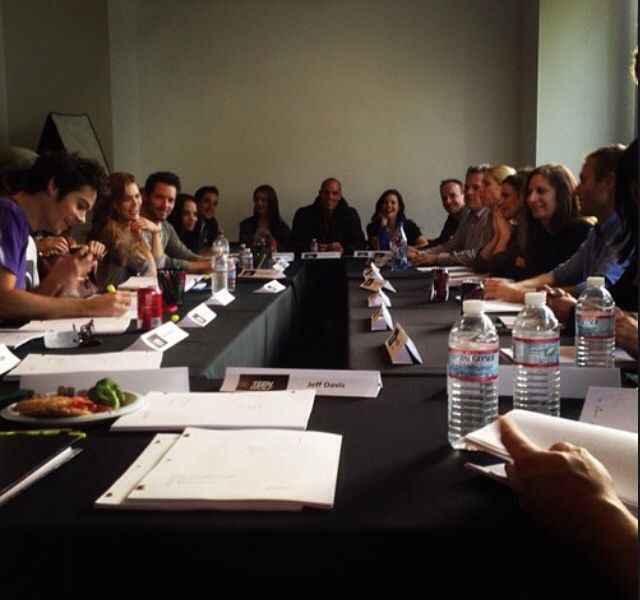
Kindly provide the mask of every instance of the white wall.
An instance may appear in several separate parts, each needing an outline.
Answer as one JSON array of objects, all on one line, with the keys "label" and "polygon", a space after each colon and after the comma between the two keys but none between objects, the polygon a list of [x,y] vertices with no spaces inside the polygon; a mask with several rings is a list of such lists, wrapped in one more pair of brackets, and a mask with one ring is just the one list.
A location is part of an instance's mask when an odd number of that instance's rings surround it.
[{"label": "white wall", "polygon": [[10,144],[36,149],[47,113],[52,111],[64,113],[89,113],[107,157],[112,157],[112,139],[108,39],[106,0],[3,0],[3,15]]},{"label": "white wall", "polygon": [[140,118],[143,172],[172,168],[182,176],[185,188],[192,191],[202,184],[215,183],[221,190],[220,221],[232,237],[237,235],[237,221],[251,213],[251,193],[258,184],[270,183],[278,190],[284,216],[290,221],[296,208],[312,201],[323,178],[334,175],[343,181],[343,194],[358,210],[367,223],[378,195],[387,187],[397,187],[403,193],[410,215],[431,234],[438,232],[444,219],[437,195],[438,182],[444,177],[463,176],[467,164],[480,161],[513,162],[518,161],[518,35],[513,23],[519,23],[518,1],[441,1],[407,0],[400,2],[291,0],[216,2],[194,0],[186,4],[164,0],[141,0],[138,4]]},{"label": "white wall", "polygon": [[630,52],[637,42],[637,4],[635,0],[541,0],[540,19],[540,61],[538,103],[537,163],[558,162],[566,164],[578,176],[584,154],[600,146],[616,142],[627,143],[636,136],[635,121],[636,89],[629,77]]}]

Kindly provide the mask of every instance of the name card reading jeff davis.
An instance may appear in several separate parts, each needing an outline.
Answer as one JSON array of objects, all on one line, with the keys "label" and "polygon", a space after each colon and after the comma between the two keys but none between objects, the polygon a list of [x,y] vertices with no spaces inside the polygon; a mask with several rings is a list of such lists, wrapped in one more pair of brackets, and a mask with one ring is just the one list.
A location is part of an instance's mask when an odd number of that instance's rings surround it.
[{"label": "name card reading jeff davis", "polygon": [[385,341],[385,345],[393,364],[410,364],[417,363],[422,364],[422,359],[414,343],[400,324],[397,323],[391,336]]},{"label": "name card reading jeff davis", "polygon": [[306,389],[314,389],[318,395],[348,397],[364,397],[373,398],[377,396],[382,386],[380,371],[332,370],[259,368],[243,367],[226,367],[225,376],[220,392],[247,391],[264,391]]}]

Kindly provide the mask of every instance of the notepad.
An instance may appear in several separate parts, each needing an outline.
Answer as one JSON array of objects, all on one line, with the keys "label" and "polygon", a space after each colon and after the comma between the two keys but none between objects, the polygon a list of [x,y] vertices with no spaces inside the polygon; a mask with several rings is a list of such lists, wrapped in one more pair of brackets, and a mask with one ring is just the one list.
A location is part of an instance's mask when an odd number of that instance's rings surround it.
[{"label": "notepad", "polygon": [[[638,435],[630,432],[542,414],[531,411],[515,409],[506,414],[532,442],[542,448],[548,448],[556,442],[563,441],[584,447],[602,463],[612,476],[616,493],[627,506],[638,509]],[[469,445],[506,460],[510,456],[501,441],[498,421],[494,422],[465,436],[465,440]]]},{"label": "notepad", "polygon": [[123,476],[95,502],[95,506],[101,508],[180,510],[212,509],[216,510],[291,511],[301,510],[305,506],[330,510],[334,504],[342,437],[335,434],[320,432],[298,432],[283,430],[247,430],[223,431],[188,428],[171,444],[169,439],[163,444],[167,449],[155,447],[157,437]]}]

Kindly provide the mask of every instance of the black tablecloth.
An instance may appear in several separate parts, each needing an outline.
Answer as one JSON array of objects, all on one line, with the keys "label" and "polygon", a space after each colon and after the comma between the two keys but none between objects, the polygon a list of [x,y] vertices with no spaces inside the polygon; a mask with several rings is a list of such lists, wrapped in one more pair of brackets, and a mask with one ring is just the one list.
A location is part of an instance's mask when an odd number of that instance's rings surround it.
[{"label": "black tablecloth", "polygon": [[[353,597],[386,597],[585,598],[589,591],[601,591],[600,583],[570,549],[560,546],[532,525],[506,487],[463,469],[466,459],[487,463],[486,455],[453,451],[446,442],[446,406],[444,377],[414,378],[410,387],[403,378],[384,378],[384,387],[377,399],[317,397],[308,429],[343,434],[335,507],[331,510],[304,509],[301,513],[116,511],[93,509],[93,502],[123,472],[152,438],[152,434],[108,433],[102,425],[94,425],[77,457],[12,500],[0,510],[2,584],[5,591],[26,586],[46,590],[54,578],[56,589],[80,585],[114,592],[126,583],[120,571],[135,574],[133,585],[136,591],[191,591],[206,584],[208,593],[223,586],[288,597],[308,597],[320,590],[342,597],[344,589],[357,590]],[[575,416],[579,407],[575,404],[565,406],[564,413]],[[28,577],[37,568],[38,579]]]}]

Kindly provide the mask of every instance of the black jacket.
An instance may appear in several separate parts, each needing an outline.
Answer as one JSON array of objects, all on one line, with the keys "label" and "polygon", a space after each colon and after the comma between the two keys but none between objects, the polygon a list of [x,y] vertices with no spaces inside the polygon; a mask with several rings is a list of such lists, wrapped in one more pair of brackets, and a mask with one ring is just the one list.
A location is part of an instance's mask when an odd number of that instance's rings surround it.
[{"label": "black jacket", "polygon": [[345,199],[341,198],[327,224],[323,219],[323,214],[318,196],[313,204],[298,209],[295,214],[292,226],[292,248],[297,253],[309,251],[311,240],[315,238],[320,243],[340,242],[346,254],[352,254],[355,249],[364,249],[366,244],[362,229],[360,218],[356,210],[348,205]]}]

